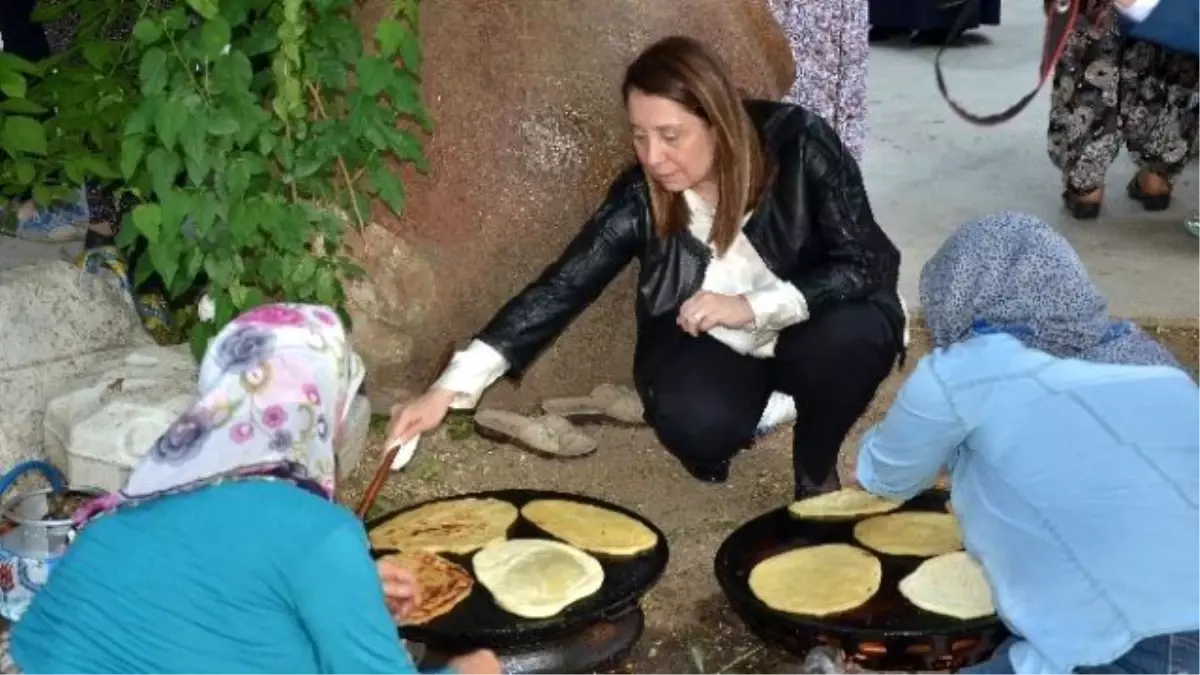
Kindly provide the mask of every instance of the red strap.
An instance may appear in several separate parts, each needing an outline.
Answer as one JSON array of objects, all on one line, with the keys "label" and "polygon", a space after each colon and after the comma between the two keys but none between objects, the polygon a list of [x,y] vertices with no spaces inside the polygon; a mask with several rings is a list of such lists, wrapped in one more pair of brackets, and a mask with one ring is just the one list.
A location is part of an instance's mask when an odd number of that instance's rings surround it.
[{"label": "red strap", "polygon": [[1032,101],[1052,74],[1055,66],[1065,50],[1080,10],[1080,0],[1050,0],[1046,14],[1046,25],[1038,81],[1034,89],[1002,112],[988,115],[977,115],[968,111],[949,96],[941,64],[942,54],[961,34],[966,23],[978,11],[981,0],[964,0],[962,9],[946,43],[937,52],[934,63],[937,87],[942,97],[956,114],[971,123],[982,126],[998,125],[1015,117]]}]

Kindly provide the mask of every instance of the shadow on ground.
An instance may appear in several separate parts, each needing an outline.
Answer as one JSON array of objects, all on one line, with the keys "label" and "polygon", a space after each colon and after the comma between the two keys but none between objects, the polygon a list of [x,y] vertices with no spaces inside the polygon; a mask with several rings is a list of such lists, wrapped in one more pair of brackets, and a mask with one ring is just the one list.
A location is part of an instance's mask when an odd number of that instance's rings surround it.
[{"label": "shadow on ground", "polygon": [[[763,440],[736,460],[729,483],[722,486],[703,484],[689,478],[657,443],[649,430],[591,427],[600,449],[590,457],[574,460],[548,460],[468,434],[443,430],[426,439],[408,468],[392,476],[379,497],[379,507],[394,508],[433,497],[500,488],[552,489],[603,498],[634,509],[654,521],[668,536],[672,552],[670,566],[658,586],[645,598],[646,633],[622,671],[629,672],[759,672],[799,672],[797,659],[762,644],[741,625],[720,594],[712,570],[713,555],[723,538],[742,522],[787,502],[792,494],[789,432],[781,432]],[[1147,326],[1196,376],[1198,331],[1193,325]],[[853,451],[862,432],[880,418],[904,376],[898,373],[885,382],[870,410],[853,430],[844,447],[841,467],[844,476],[853,461]],[[379,460],[383,428],[376,428],[364,462],[342,489],[342,501],[355,505]],[[917,329],[906,369],[911,369],[929,346],[927,334]]]}]

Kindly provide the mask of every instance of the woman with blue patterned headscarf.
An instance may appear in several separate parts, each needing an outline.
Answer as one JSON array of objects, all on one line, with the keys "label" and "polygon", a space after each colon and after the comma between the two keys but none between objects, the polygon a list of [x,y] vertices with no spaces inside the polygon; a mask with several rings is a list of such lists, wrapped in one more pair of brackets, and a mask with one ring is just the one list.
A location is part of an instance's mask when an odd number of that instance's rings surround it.
[{"label": "woman with blue patterned headscarf", "polygon": [[[373,564],[364,527],[351,511],[333,502],[336,473],[334,443],[365,373],[336,314],[330,308],[302,305],[268,305],[239,316],[212,341],[200,368],[198,400],[155,441],[120,491],[84,506],[75,519],[85,525],[13,631],[10,653],[22,672],[178,672],[411,673],[417,671],[399,639],[396,624],[411,609],[415,588],[411,575],[384,561]],[[462,672],[500,672],[493,655],[479,652],[456,664]]]},{"label": "woman with blue patterned headscarf", "polygon": [[926,264],[919,283],[923,308],[936,348],[918,364],[883,421],[863,437],[856,476],[866,491],[904,500],[931,486],[943,466],[951,473],[951,500],[969,553],[980,563],[990,583],[997,613],[1016,636],[988,661],[963,672],[1066,673],[1086,666],[1089,672],[1197,672],[1200,619],[1200,479],[1200,395],[1195,384],[1163,347],[1130,323],[1110,319],[1103,299],[1068,243],[1047,224],[1024,214],[1004,213],[962,226]]}]

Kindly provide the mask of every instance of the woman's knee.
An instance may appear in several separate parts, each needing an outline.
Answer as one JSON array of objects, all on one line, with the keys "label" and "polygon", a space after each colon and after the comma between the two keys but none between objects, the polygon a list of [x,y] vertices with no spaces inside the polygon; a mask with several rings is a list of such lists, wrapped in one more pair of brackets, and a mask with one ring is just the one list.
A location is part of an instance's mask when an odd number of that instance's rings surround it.
[{"label": "woman's knee", "polygon": [[843,305],[811,319],[807,322],[786,329],[780,334],[775,355],[781,365],[808,372],[839,369],[857,364],[852,370],[859,370],[861,366],[879,362],[893,363],[898,355],[901,343],[897,329],[889,323],[882,309],[868,300]]},{"label": "woman's knee", "polygon": [[659,442],[672,454],[684,461],[710,462],[730,459],[752,442],[756,420],[727,410],[723,411],[695,409],[689,413],[680,410],[674,414],[654,414],[649,418]]}]

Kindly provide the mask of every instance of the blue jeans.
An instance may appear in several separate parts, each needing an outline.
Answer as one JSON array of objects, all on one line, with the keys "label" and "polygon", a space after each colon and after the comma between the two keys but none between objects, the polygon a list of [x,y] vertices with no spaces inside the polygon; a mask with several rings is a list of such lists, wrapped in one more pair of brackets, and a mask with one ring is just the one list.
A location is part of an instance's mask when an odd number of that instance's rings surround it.
[{"label": "blue jeans", "polygon": [[[1110,664],[1078,668],[1073,672],[1084,674],[1165,674],[1200,673],[1200,632],[1192,631],[1148,638],[1138,643],[1128,652]],[[1015,671],[1008,657],[1008,650],[1014,640],[1010,639],[999,647],[989,660],[960,670],[959,673],[974,674],[1000,674],[1013,675]]]}]

